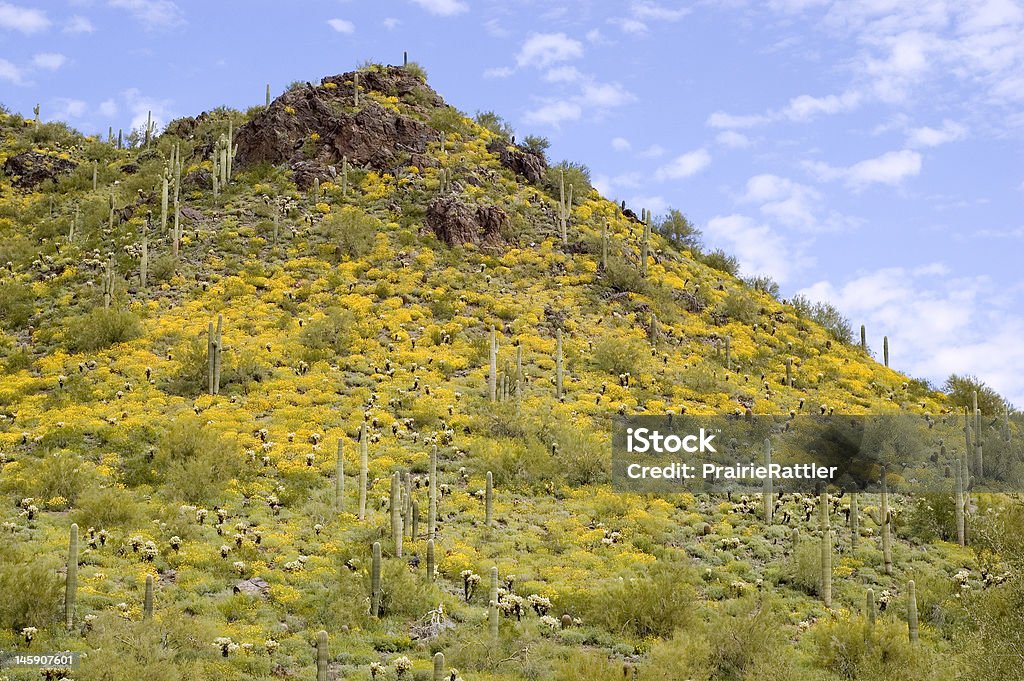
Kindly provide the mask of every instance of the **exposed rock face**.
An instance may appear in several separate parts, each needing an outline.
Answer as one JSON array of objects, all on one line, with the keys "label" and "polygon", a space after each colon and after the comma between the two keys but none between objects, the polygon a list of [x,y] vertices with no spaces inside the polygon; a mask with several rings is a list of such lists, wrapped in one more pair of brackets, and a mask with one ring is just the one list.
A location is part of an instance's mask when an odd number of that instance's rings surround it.
[{"label": "exposed rock face", "polygon": [[55,180],[60,176],[71,172],[77,167],[77,163],[57,156],[33,151],[28,151],[9,158],[4,163],[4,174],[17,177],[12,184],[17,188],[31,189],[48,180]]},{"label": "exposed rock face", "polygon": [[[340,167],[344,155],[351,164],[381,171],[393,171],[395,167],[426,151],[427,142],[439,140],[439,133],[424,123],[385,107],[366,96],[368,91],[401,98],[418,109],[444,105],[440,97],[411,73],[401,67],[387,67],[378,71],[359,72],[360,100],[358,109],[354,108],[353,87],[354,72],[323,78],[320,86],[299,87],[286,92],[238,129],[235,139],[238,146],[236,162],[241,166],[262,162],[277,164],[287,163],[298,170],[297,178],[310,183],[313,177],[330,178],[329,166]],[[313,170],[314,166],[323,168],[323,172]]]},{"label": "exposed rock face", "polygon": [[532,151],[521,145],[509,145],[501,141],[492,141],[488,146],[488,151],[497,156],[501,164],[526,179],[529,183],[538,184],[543,180],[547,165],[543,155]]},{"label": "exposed rock face", "polygon": [[455,196],[443,196],[434,199],[427,208],[426,224],[439,238],[449,245],[461,245],[470,243],[487,246],[496,246],[502,243],[501,231],[510,226],[509,216],[500,208],[495,206],[474,206],[463,203]]}]

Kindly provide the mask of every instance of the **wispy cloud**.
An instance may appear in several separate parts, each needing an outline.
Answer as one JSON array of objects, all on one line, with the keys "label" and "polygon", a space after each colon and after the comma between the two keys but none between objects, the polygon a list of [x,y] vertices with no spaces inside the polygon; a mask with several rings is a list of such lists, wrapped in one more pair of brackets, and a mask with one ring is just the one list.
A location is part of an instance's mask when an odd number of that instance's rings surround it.
[{"label": "wispy cloud", "polygon": [[690,8],[667,7],[650,1],[635,1],[630,4],[628,16],[615,17],[608,19],[608,23],[618,27],[623,32],[635,35],[647,34],[649,30],[649,22],[660,24],[678,21],[690,13]]},{"label": "wispy cloud", "polygon": [[416,4],[432,14],[440,16],[453,16],[468,11],[469,7],[466,3],[459,0],[411,0]]},{"label": "wispy cloud", "polygon": [[909,147],[934,147],[966,138],[967,132],[966,127],[946,118],[940,128],[924,127],[913,129],[909,131],[907,143]]},{"label": "wispy cloud", "polygon": [[888,152],[877,157],[858,162],[848,167],[835,167],[823,162],[806,162],[804,166],[822,180],[842,180],[851,188],[859,190],[873,184],[883,184],[893,186],[899,185],[907,178],[916,176],[921,172],[922,158],[918,152],[909,150],[901,150]]},{"label": "wispy cloud", "polygon": [[178,5],[172,0],[108,0],[108,5],[113,8],[124,9],[147,29],[161,29],[172,28],[185,23],[184,13]]},{"label": "wispy cloud", "polygon": [[766,224],[756,221],[748,216],[736,214],[717,216],[708,221],[705,227],[706,234],[717,243],[722,243],[740,262],[742,272],[747,275],[760,274],[768,275],[781,284],[791,281],[796,272],[810,265],[814,261],[803,252],[803,247],[799,245],[795,248],[779,233]]},{"label": "wispy cloud", "polygon": [[355,31],[355,25],[351,21],[339,18],[334,18],[327,20],[328,26],[338,33],[351,34]]},{"label": "wispy cloud", "polygon": [[546,68],[556,63],[579,58],[583,56],[583,48],[582,43],[569,37],[564,33],[549,33],[531,34],[523,44],[516,58],[519,67],[527,67]]},{"label": "wispy cloud", "polygon": [[715,139],[720,144],[726,147],[735,149],[748,147],[751,143],[749,139],[746,135],[737,132],[733,130],[724,130],[717,134]]},{"label": "wispy cloud", "polygon": [[30,34],[46,30],[50,25],[50,21],[42,10],[23,7],[0,1],[0,29],[6,29],[15,30],[26,34]]},{"label": "wispy cloud", "polygon": [[5,59],[0,58],[0,80],[8,81],[14,84],[19,85],[23,83],[23,75],[21,70],[13,63]]},{"label": "wispy cloud", "polygon": [[95,31],[95,27],[89,19],[82,16],[76,15],[68,18],[63,27],[62,31],[67,34],[87,34]]},{"label": "wispy cloud", "polygon": [[684,179],[697,174],[711,164],[711,154],[704,148],[682,154],[656,170],[655,178],[662,181]]},{"label": "wispy cloud", "polygon": [[55,71],[59,69],[66,63],[67,59],[65,55],[58,53],[46,52],[48,53],[39,53],[34,55],[32,61],[33,65],[38,68],[51,71]]},{"label": "wispy cloud", "polygon": [[529,111],[524,115],[524,123],[538,125],[557,126],[564,122],[579,120],[582,115],[582,107],[577,103],[563,100],[545,103],[536,108]]}]

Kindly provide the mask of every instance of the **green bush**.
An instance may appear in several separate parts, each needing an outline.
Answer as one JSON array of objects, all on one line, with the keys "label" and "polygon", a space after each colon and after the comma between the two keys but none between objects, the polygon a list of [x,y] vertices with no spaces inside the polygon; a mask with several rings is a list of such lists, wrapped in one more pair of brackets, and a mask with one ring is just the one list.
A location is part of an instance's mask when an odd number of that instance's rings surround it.
[{"label": "green bush", "polygon": [[436,109],[431,113],[428,122],[431,127],[441,132],[450,134],[455,133],[465,137],[469,134],[469,127],[465,116],[455,108],[449,106]]},{"label": "green bush", "polygon": [[591,361],[594,367],[613,376],[617,376],[626,373],[636,376],[641,373],[650,354],[650,350],[644,340],[634,336],[625,337],[611,335],[600,338],[594,342]]},{"label": "green bush", "polygon": [[726,297],[718,306],[716,311],[721,315],[731,320],[745,324],[752,324],[757,321],[757,317],[759,310],[758,303],[749,296],[746,292],[739,290],[733,290],[728,293]]},{"label": "green bush", "polygon": [[803,295],[795,295],[791,302],[798,317],[810,319],[823,327],[834,340],[848,344],[852,342],[853,336],[852,328],[848,320],[832,304],[821,302],[813,303]]},{"label": "green bush", "polygon": [[567,196],[571,184],[573,195],[573,205],[579,205],[583,203],[592,190],[590,172],[586,165],[569,161],[563,161],[547,168],[545,175],[544,185],[552,197],[557,200],[560,194],[560,187],[564,177],[564,188]]},{"label": "green bush", "polygon": [[637,268],[623,258],[610,256],[602,276],[603,283],[616,293],[645,293],[648,287],[648,283]]},{"label": "green bush", "polygon": [[0,325],[7,329],[20,329],[25,327],[34,312],[35,306],[35,296],[30,286],[17,282],[0,283]]},{"label": "green bush", "polygon": [[909,641],[905,623],[881,618],[872,626],[866,618],[854,617],[846,620],[823,621],[813,628],[811,637],[814,644],[818,666],[833,672],[843,679],[877,679],[902,678],[904,671],[917,667],[918,656]]},{"label": "green bush", "polygon": [[164,432],[154,457],[154,468],[163,472],[164,488],[171,497],[194,503],[204,503],[215,499],[227,482],[238,474],[239,464],[238,458],[229,443],[224,440],[202,419],[188,414],[173,419],[168,429]]},{"label": "green bush", "polygon": [[682,212],[671,207],[665,215],[652,224],[653,231],[659,234],[667,240],[675,247],[681,250],[699,250],[701,233]]},{"label": "green bush", "polygon": [[62,594],[63,583],[58,575],[59,561],[54,557],[38,551],[38,546],[28,550],[6,540],[0,543],[0,595],[0,627],[17,633],[24,627],[44,628],[57,620]]},{"label": "green bush", "polygon": [[114,486],[101,487],[89,486],[79,495],[75,514],[76,522],[82,527],[111,528],[135,525],[139,517],[139,507],[130,493],[124,489]]},{"label": "green bush", "polygon": [[97,308],[88,313],[70,320],[64,338],[68,349],[73,352],[90,352],[105,348],[116,343],[125,342],[138,338],[142,332],[141,322],[135,314],[127,310],[114,308]]},{"label": "green bush", "polygon": [[676,565],[659,562],[652,565],[646,573],[595,588],[584,595],[585,601],[582,607],[584,620],[611,632],[643,638],[671,636],[676,630],[687,626],[694,621],[696,609],[695,591],[691,583],[693,575],[689,569]]},{"label": "green bush", "polygon": [[739,263],[737,258],[726,253],[722,249],[717,249],[708,253],[697,256],[697,260],[709,267],[726,273],[735,277],[739,272]]},{"label": "green bush", "polygon": [[380,221],[360,210],[349,207],[345,207],[326,217],[315,229],[315,234],[333,246],[332,254],[338,262],[346,257],[357,258],[366,255],[373,247],[376,234],[384,228]]},{"label": "green bush", "polygon": [[513,136],[514,130],[511,125],[500,116],[492,111],[483,111],[477,113],[475,117],[476,123],[481,126],[494,133],[503,139],[508,140]]}]

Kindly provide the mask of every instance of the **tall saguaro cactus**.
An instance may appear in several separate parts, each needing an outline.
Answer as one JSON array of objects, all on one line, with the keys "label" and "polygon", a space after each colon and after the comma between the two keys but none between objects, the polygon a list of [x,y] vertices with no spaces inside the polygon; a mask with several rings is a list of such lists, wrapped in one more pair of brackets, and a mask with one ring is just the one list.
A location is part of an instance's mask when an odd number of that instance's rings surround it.
[{"label": "tall saguaro cactus", "polygon": [[563,376],[564,370],[563,363],[563,350],[562,329],[557,329],[556,334],[556,398],[561,400],[563,396]]},{"label": "tall saguaro cactus", "polygon": [[[773,483],[770,476],[766,476],[763,482],[763,504],[765,521],[768,525],[772,525],[774,508],[773,495]],[[770,468],[772,459],[772,447],[770,438],[765,438],[764,443],[764,458],[765,466]]]},{"label": "tall saguaro cactus", "polygon": [[379,617],[381,613],[381,546],[379,542],[374,542],[372,546],[371,571],[371,615],[374,617]]},{"label": "tall saguaro cactus", "polygon": [[832,541],[827,496],[827,492],[821,491],[821,524],[822,528],[821,549],[821,573],[822,599],[825,606],[830,608],[832,604]]},{"label": "tall saguaro cactus", "polygon": [[70,629],[74,626],[75,606],[77,590],[78,548],[78,525],[73,523],[70,528],[68,557],[66,569],[64,609],[66,626]]},{"label": "tall saguaro cactus", "polygon": [[337,444],[335,478],[335,507],[338,512],[344,512],[345,508],[345,503],[344,499],[345,489],[344,456],[343,454],[344,438],[339,437]]},{"label": "tall saguaro cactus", "polygon": [[916,594],[916,586],[914,580],[909,580],[907,586],[908,603],[907,607],[908,629],[909,639],[911,643],[917,643],[919,638],[919,631],[918,612]]},{"label": "tall saguaro cactus", "polygon": [[495,565],[490,571],[489,616],[489,624],[490,634],[492,639],[497,639],[498,635],[498,569]]},{"label": "tall saguaro cactus", "polygon": [[962,547],[966,545],[965,501],[963,482],[963,474],[959,457],[956,462],[954,498],[958,544]]},{"label": "tall saguaro cactus", "polygon": [[866,594],[866,614],[869,624],[873,627],[876,621],[875,594],[873,589],[869,588]]},{"label": "tall saguaro cactus", "polygon": [[850,517],[851,539],[851,550],[856,551],[858,543],[860,531],[859,518],[859,501],[857,492],[851,492],[850,497]]},{"label": "tall saguaro cactus", "polygon": [[444,677],[445,655],[441,652],[436,652],[433,657],[433,674],[432,681],[445,681]]},{"label": "tall saguaro cactus", "polygon": [[493,526],[493,498],[494,494],[493,485],[493,475],[491,471],[488,471],[486,475],[485,504],[485,523],[487,527]]},{"label": "tall saguaro cactus", "polygon": [[402,516],[401,485],[398,471],[392,475],[390,508],[391,514],[391,528],[395,554],[395,557],[401,558],[403,554],[403,539],[404,533]]},{"label": "tall saguaro cactus", "polygon": [[154,580],[151,574],[146,575],[145,585],[144,604],[143,619],[146,620],[152,619],[154,602]]},{"label": "tall saguaro cactus", "polygon": [[435,543],[433,539],[427,539],[426,562],[426,571],[428,582],[433,583],[435,579],[436,566]]},{"label": "tall saguaro cactus", "polygon": [[489,402],[495,402],[497,398],[497,357],[498,345],[495,327],[491,325],[489,343],[489,363],[488,386]]},{"label": "tall saguaro cactus", "polygon": [[329,650],[328,633],[324,630],[320,630],[317,634],[316,646],[317,654],[317,681],[328,681],[328,670]]},{"label": "tall saguaro cactus", "polygon": [[883,340],[883,348],[884,366],[889,367],[889,348],[888,337],[884,335]]},{"label": "tall saguaro cactus", "polygon": [[222,362],[222,347],[223,315],[218,315],[216,325],[211,321],[208,327],[208,391],[210,395],[215,395],[219,394]]},{"label": "tall saguaro cactus", "polygon": [[862,351],[867,352],[866,333],[866,328],[864,324],[860,325],[860,345]]}]

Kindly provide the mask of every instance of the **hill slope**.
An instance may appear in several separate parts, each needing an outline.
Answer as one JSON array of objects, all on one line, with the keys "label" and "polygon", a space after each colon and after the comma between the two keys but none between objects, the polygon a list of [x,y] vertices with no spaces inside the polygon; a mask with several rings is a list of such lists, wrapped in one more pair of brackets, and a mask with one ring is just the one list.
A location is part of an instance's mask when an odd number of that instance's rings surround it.
[{"label": "hill slope", "polygon": [[[747,500],[681,495],[665,499],[612,492],[607,483],[610,422],[616,414],[816,412],[944,414],[952,409],[944,396],[874,361],[807,311],[749,287],[686,241],[646,232],[641,219],[592,191],[578,167],[548,165],[541,148],[520,146],[446,106],[416,68],[372,67],[292,89],[264,108],[206,113],[125,147],[12,115],[0,118],[0,262],[7,263],[0,285],[0,446],[3,535],[0,587],[14,596],[0,607],[0,649],[89,651],[73,678],[230,679],[314,678],[316,632],[328,632],[327,678],[429,678],[435,651],[465,679],[623,678],[623,666],[644,678],[816,678],[967,678],[985,642],[959,643],[978,614],[963,606],[957,574],[991,603],[1009,603],[1002,555],[950,544],[949,502],[926,504],[894,496],[893,574],[884,571],[876,496],[861,500],[859,547],[851,547],[848,498],[835,499],[832,608],[822,605],[814,499],[784,499],[784,521],[766,525]],[[437,446],[436,581],[426,576],[430,456]],[[70,523],[81,528],[71,630],[62,615]],[[906,642],[907,579],[916,579],[922,644]],[[491,567],[496,565],[501,613],[497,643],[487,624]],[[866,590],[887,605],[862,650]],[[365,520],[359,520],[360,428],[368,460]],[[371,544],[382,542],[381,595],[372,598]],[[988,659],[987,678],[1012,678],[1013,660]],[[1019,522],[1000,509],[977,532]],[[143,612],[146,576],[154,578],[154,614]],[[491,524],[484,499],[488,472],[495,486]],[[401,556],[391,531],[405,516]],[[491,374],[491,328],[498,347]]]}]

